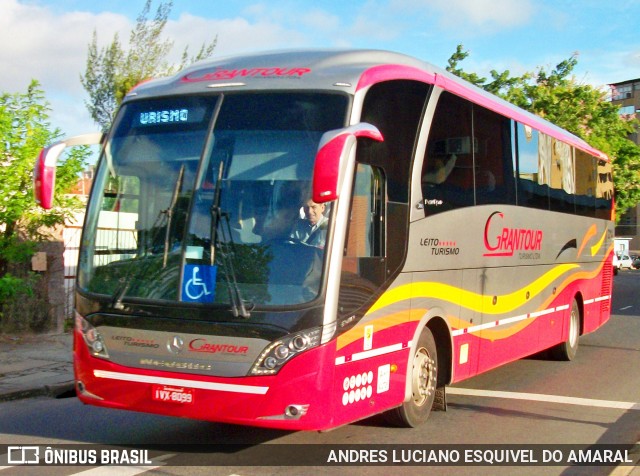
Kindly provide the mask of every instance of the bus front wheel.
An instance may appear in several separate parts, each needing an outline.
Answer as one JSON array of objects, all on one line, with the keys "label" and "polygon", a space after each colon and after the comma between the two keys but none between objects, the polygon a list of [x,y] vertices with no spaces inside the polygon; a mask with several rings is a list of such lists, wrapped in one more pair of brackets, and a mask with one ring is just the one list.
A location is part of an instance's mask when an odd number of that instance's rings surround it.
[{"label": "bus front wheel", "polygon": [[400,406],[387,412],[388,421],[396,426],[409,427],[417,427],[427,420],[434,402],[438,377],[438,361],[436,344],[433,335],[429,329],[425,328],[421,334],[412,361],[409,377],[411,383],[412,395],[411,399]]}]

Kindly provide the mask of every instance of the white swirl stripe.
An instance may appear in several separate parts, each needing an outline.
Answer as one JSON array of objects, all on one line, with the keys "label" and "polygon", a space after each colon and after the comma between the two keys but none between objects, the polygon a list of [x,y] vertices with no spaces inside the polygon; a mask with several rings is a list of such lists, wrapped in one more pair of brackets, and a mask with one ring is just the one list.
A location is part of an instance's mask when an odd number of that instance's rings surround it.
[{"label": "white swirl stripe", "polygon": [[[469,333],[477,332],[486,329],[513,323],[542,316],[551,314],[555,312],[559,312],[568,310],[570,306],[568,305],[561,305],[559,306],[550,308],[530,313],[494,321],[466,328],[454,330],[451,335],[455,337]],[[602,296],[597,298],[583,301],[585,305],[593,304],[608,300],[609,300],[611,296]]]}]

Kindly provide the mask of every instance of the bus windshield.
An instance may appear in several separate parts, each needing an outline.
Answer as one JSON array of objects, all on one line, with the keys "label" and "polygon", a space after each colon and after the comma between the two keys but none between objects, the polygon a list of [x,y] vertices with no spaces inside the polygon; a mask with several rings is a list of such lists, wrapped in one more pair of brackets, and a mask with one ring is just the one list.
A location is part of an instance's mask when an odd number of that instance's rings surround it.
[{"label": "bus windshield", "polygon": [[230,306],[234,311],[242,307],[299,305],[316,299],[321,289],[325,244],[329,238],[330,207],[309,202],[314,158],[322,133],[345,126],[348,97],[334,94],[248,94],[189,96],[132,101],[122,107],[99,164],[88,208],[78,275],[79,290],[111,296],[114,305],[125,299],[164,300]]}]

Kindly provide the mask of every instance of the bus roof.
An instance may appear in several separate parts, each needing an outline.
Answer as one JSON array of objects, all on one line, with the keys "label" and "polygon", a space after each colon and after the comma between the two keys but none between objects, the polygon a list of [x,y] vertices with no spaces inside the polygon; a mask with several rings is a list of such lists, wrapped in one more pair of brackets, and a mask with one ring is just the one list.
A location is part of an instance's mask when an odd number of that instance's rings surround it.
[{"label": "bus roof", "polygon": [[539,117],[477,87],[434,65],[406,55],[382,50],[293,50],[266,52],[217,58],[199,62],[170,77],[144,82],[133,89],[127,96],[127,100],[134,98],[200,93],[207,91],[270,90],[329,90],[342,91],[353,94],[378,82],[389,80],[414,80],[434,85],[479,105],[543,132],[603,160],[609,160],[606,154],[592,147],[580,138]]}]

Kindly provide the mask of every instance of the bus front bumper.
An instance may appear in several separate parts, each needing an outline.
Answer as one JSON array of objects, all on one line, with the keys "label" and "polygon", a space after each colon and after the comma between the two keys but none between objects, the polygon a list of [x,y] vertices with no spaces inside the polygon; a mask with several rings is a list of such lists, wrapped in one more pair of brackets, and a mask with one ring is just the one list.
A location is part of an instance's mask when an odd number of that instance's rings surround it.
[{"label": "bus front bumper", "polygon": [[323,386],[332,381],[334,375],[323,375],[331,370],[317,364],[324,361],[333,350],[327,345],[313,349],[298,356],[282,368],[278,375],[232,378],[211,377],[188,373],[157,371],[128,367],[95,357],[90,354],[80,335],[76,334],[76,344],[74,348],[74,367],[77,395],[83,403],[105,407],[217,422],[294,430],[319,430],[331,427],[331,398],[321,398]]}]

